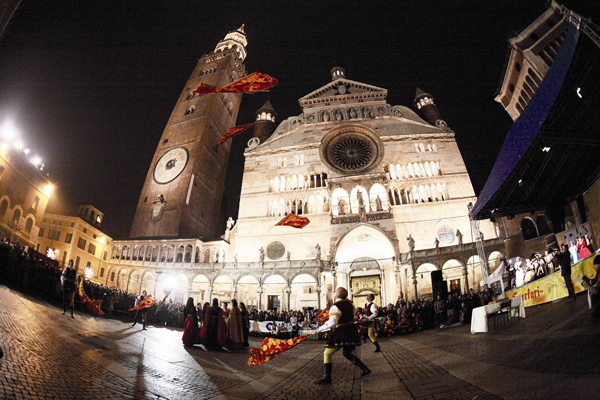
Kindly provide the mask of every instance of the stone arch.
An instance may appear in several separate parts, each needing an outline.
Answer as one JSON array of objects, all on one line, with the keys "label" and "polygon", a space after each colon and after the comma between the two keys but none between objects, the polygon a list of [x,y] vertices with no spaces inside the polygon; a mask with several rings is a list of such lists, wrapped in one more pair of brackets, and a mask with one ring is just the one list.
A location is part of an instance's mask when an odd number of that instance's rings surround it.
[{"label": "stone arch", "polygon": [[229,303],[232,297],[233,281],[232,277],[226,274],[221,274],[213,278],[212,285],[212,298],[218,298],[220,302],[224,302]]},{"label": "stone arch", "polygon": [[142,280],[141,291],[142,291],[146,290],[147,294],[155,295],[155,278],[151,271],[146,271],[142,276]]},{"label": "stone arch", "polygon": [[316,291],[319,281],[316,277],[309,273],[302,273],[302,272],[294,275],[290,280],[290,301],[289,310],[300,310],[306,307],[313,307],[316,309],[318,306],[318,300],[319,292]]},{"label": "stone arch", "polygon": [[522,219],[521,224],[521,229],[524,240],[527,240],[535,238],[539,236],[536,225],[532,219],[528,217],[526,217]]},{"label": "stone arch", "polygon": [[181,273],[175,276],[176,283],[173,288],[171,296],[174,302],[180,302],[185,304],[188,298],[190,282],[188,277],[185,274]]},{"label": "stone arch", "polygon": [[260,286],[260,282],[258,278],[252,274],[248,273],[238,277],[235,281],[235,298],[240,302],[244,302],[247,307],[258,308],[258,290]]},{"label": "stone arch", "polygon": [[[364,223],[360,223],[344,234],[340,238],[331,250],[331,258],[336,263],[337,279],[340,285],[346,285],[350,288],[363,285],[352,285],[352,279],[359,276],[379,276],[379,284],[382,303],[395,302],[400,290],[395,280],[395,260],[399,259],[397,246],[387,233],[376,226]],[[379,266],[379,270],[353,271],[350,267],[355,260],[369,258],[375,260]],[[377,278],[369,278],[370,281]]]},{"label": "stone arch", "polygon": [[185,248],[184,259],[183,261],[187,263],[189,263],[192,261],[192,257],[193,247],[191,244],[188,244]]},{"label": "stone arch", "polygon": [[467,269],[469,276],[469,285],[477,291],[478,286],[479,287],[482,280],[482,273],[480,263],[480,259],[478,255],[472,255],[467,261],[466,266],[467,264]]},{"label": "stone arch", "polygon": [[191,278],[191,291],[190,296],[194,298],[196,304],[201,304],[205,302],[211,302],[211,299],[209,298],[210,286],[210,279],[206,275],[202,274],[197,274]]},{"label": "stone arch", "polygon": [[552,230],[545,215],[538,215],[536,218],[536,223],[538,230],[538,232],[540,236],[544,236],[550,234],[552,234]]},{"label": "stone arch", "polygon": [[386,190],[384,186],[378,183],[374,183],[369,190],[370,208],[373,211],[377,211],[377,197],[378,195],[381,202],[381,206],[382,210],[389,210],[389,203]]},{"label": "stone arch", "polygon": [[446,282],[448,286],[448,293],[458,294],[462,294],[466,286],[466,282],[464,280],[464,271],[463,264],[460,260],[454,259],[450,259],[445,261],[442,267],[443,278]]},{"label": "stone arch", "polygon": [[135,269],[130,272],[128,280],[129,280],[128,291],[130,293],[138,293],[139,287],[140,289],[141,277],[140,272]]},{"label": "stone arch", "polygon": [[117,288],[123,290],[124,292],[127,288],[128,273],[126,269],[121,269],[118,273],[116,285]]},{"label": "stone arch", "polygon": [[13,216],[11,222],[19,226],[20,219],[22,215],[22,211],[20,206],[15,206],[14,210],[13,211]]},{"label": "stone arch", "polygon": [[438,266],[431,263],[425,263],[420,265],[419,265],[415,271],[415,276],[417,280],[417,290],[419,299],[426,298],[433,298],[433,289],[431,279],[431,272],[439,270]]},{"label": "stone arch", "polygon": [[25,227],[26,228],[24,230],[26,234],[31,234],[31,231],[33,226],[34,220],[32,216],[28,216],[26,220]]},{"label": "stone arch", "polygon": [[177,248],[177,252],[175,260],[175,262],[179,263],[183,262],[184,252],[184,247],[183,245],[179,245]]},{"label": "stone arch", "polygon": [[7,196],[3,196],[2,200],[0,203],[0,219],[4,219],[7,210],[10,204],[10,201],[8,197]]},{"label": "stone arch", "polygon": [[501,259],[505,256],[504,255],[503,253],[499,251],[492,251],[488,257],[488,264],[489,272],[491,273],[495,271],[502,263]]},{"label": "stone arch", "polygon": [[289,281],[283,276],[275,271],[263,277],[262,284],[265,302],[263,304],[263,309],[276,309],[280,310],[285,309],[284,301],[286,288],[289,287]]},{"label": "stone arch", "polygon": [[[333,215],[341,215],[350,213],[349,209],[350,199],[347,191],[341,188],[337,188],[332,192],[331,199],[331,208]],[[340,213],[339,205],[342,200],[344,210]]]},{"label": "stone arch", "polygon": [[370,204],[369,197],[369,192],[362,186],[357,185],[352,189],[350,197],[351,199],[351,213],[355,214],[359,213],[359,205],[358,194],[359,190],[362,194],[365,207],[365,211],[368,212],[370,211],[369,202]]}]

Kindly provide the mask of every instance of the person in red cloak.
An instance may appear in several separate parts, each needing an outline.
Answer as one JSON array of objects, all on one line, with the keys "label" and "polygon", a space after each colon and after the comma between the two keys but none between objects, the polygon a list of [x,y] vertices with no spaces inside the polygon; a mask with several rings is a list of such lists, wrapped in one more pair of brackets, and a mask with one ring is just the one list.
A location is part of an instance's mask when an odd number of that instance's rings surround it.
[{"label": "person in red cloak", "polygon": [[218,299],[214,298],[212,304],[212,306],[207,308],[203,325],[200,334],[199,342],[208,349],[214,349],[226,346],[226,326],[225,315],[223,311],[219,306]]},{"label": "person in red cloak", "polygon": [[183,312],[184,312],[185,326],[183,335],[182,340],[184,345],[190,347],[198,342],[198,317],[196,308],[192,297],[189,297],[186,305]]}]

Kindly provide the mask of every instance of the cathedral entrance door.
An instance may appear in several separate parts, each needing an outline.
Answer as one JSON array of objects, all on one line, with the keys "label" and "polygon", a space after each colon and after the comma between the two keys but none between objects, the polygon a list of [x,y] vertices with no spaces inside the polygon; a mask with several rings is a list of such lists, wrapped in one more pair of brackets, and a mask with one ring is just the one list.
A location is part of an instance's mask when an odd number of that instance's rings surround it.
[{"label": "cathedral entrance door", "polygon": [[369,276],[361,276],[351,277],[352,300],[356,308],[363,307],[367,302],[367,296],[371,294],[375,296],[374,304],[381,306],[381,299],[380,290],[381,280],[379,275],[371,275]]}]

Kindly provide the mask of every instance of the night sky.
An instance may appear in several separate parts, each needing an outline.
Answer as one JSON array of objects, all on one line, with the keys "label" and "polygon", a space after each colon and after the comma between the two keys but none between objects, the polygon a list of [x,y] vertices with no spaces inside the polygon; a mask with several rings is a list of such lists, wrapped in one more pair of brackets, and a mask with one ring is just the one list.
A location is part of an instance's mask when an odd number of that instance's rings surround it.
[{"label": "night sky", "polygon": [[[276,77],[281,84],[267,93],[244,95],[237,124],[253,123],[255,111],[269,98],[281,120],[302,113],[296,100],[331,81],[329,71],[335,64],[345,68],[347,78],[388,89],[388,104],[412,107],[416,86],[432,94],[443,117],[454,131],[477,193],[482,188],[513,120],[494,99],[502,78],[508,50],[508,38],[535,20],[546,8],[544,1],[446,1],[428,0],[355,2],[303,1],[111,1],[23,1],[0,43],[0,126],[9,119],[20,131],[21,140],[46,163],[45,172],[57,187],[48,211],[58,210],[69,204],[92,203],[106,214],[102,229],[114,238],[127,238],[149,164],[170,114],[199,57],[213,50],[226,33],[245,23],[248,41],[246,66],[249,73],[259,71]],[[575,0],[562,3],[597,22],[600,8],[597,1]],[[248,134],[235,139],[230,166],[234,169],[242,165]],[[229,214],[236,212],[236,190],[230,190]]]}]

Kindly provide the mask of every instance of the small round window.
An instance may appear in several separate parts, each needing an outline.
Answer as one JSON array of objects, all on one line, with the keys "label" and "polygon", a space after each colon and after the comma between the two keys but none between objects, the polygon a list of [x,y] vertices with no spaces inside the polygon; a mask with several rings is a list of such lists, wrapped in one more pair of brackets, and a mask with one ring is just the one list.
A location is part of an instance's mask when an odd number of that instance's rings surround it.
[{"label": "small round window", "polygon": [[274,241],[267,246],[267,254],[269,258],[273,260],[277,260],[281,258],[284,254],[285,250],[285,248],[284,244],[278,241]]},{"label": "small round window", "polygon": [[454,240],[455,236],[454,231],[452,227],[444,224],[439,227],[437,232],[437,236],[440,242],[445,243],[450,243]]}]

